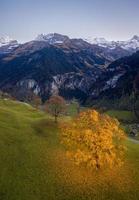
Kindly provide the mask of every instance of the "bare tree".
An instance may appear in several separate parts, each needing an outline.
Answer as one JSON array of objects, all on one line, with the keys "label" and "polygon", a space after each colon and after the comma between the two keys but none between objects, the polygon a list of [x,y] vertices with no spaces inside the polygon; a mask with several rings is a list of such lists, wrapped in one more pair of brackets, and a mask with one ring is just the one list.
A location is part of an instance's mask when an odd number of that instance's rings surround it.
[{"label": "bare tree", "polygon": [[56,95],[55,96],[51,96],[50,98],[46,103],[46,109],[53,117],[54,115],[55,121],[57,123],[58,118],[60,115],[61,114],[65,112],[66,108],[66,103],[63,97]]}]

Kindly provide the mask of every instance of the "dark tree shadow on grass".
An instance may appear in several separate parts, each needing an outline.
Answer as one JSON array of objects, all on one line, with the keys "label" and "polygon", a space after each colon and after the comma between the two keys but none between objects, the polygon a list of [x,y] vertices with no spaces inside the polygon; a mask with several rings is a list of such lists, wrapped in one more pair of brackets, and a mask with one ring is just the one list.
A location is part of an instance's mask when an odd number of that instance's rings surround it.
[{"label": "dark tree shadow on grass", "polygon": [[51,135],[52,134],[56,134],[54,133],[58,132],[58,124],[56,124],[53,120],[47,119],[42,119],[42,120],[35,122],[33,122],[32,127],[35,131],[35,132],[38,136],[47,137]]}]

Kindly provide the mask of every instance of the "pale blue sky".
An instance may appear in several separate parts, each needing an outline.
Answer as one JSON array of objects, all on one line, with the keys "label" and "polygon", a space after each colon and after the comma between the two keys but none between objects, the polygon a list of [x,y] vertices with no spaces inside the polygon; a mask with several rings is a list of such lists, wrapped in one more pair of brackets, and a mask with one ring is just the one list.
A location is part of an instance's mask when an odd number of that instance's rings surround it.
[{"label": "pale blue sky", "polygon": [[129,38],[136,34],[139,35],[139,0],[0,0],[0,36],[8,35],[17,40],[22,41],[28,41],[35,38],[37,34],[42,33],[46,33],[57,32],[63,34],[69,35],[71,37],[81,37],[85,38],[89,36],[96,37],[104,37],[110,40],[124,40]]}]

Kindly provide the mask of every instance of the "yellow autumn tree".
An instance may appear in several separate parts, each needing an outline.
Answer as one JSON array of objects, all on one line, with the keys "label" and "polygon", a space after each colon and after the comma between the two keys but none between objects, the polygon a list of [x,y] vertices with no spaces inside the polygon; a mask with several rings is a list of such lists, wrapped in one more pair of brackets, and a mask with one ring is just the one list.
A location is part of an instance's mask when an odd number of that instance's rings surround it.
[{"label": "yellow autumn tree", "polygon": [[123,161],[124,152],[125,148],[122,141],[124,140],[125,136],[124,132],[120,127],[119,123],[116,119],[112,118],[105,114],[101,114],[94,110],[89,110],[79,114],[76,118],[69,122],[61,125],[62,139],[62,143],[66,144],[68,151],[68,155],[74,160],[76,164],[80,165],[81,164],[89,167],[98,169],[106,167],[112,167],[115,165],[122,165]]}]

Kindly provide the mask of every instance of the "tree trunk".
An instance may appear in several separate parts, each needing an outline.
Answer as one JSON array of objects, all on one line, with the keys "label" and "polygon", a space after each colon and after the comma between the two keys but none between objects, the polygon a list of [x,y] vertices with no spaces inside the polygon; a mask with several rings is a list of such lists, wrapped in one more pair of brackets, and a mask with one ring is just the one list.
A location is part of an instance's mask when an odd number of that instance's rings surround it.
[{"label": "tree trunk", "polygon": [[55,123],[57,123],[57,119],[58,117],[59,116],[55,115]]},{"label": "tree trunk", "polygon": [[98,155],[96,155],[96,167],[98,171],[100,169],[99,158],[98,160]]}]

